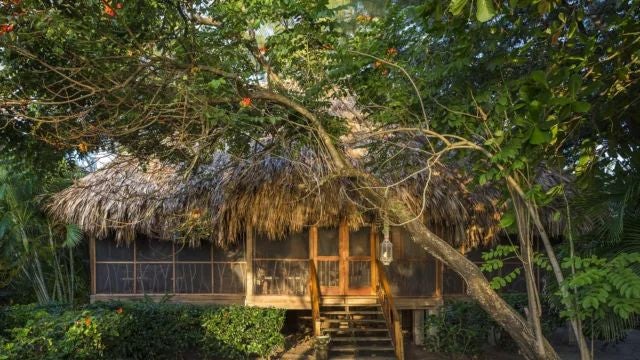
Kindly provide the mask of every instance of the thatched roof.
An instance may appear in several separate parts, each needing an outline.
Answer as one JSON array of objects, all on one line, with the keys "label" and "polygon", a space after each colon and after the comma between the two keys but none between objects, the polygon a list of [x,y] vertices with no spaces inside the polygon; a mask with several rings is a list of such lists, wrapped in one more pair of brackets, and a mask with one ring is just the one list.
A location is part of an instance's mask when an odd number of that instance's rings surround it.
[{"label": "thatched roof", "polygon": [[[307,225],[334,226],[345,218],[351,227],[361,226],[375,217],[355,196],[354,185],[344,178],[331,177],[324,164],[311,154],[306,154],[294,161],[271,155],[248,161],[233,158],[224,153],[217,153],[213,163],[186,178],[178,167],[154,161],[144,163],[130,156],[121,155],[105,168],[90,174],[79,180],[72,186],[54,195],[49,206],[50,212],[59,219],[77,224],[87,235],[99,238],[114,236],[117,241],[130,242],[139,233],[163,239],[186,239],[193,243],[205,238],[222,244],[233,242],[244,233],[246,224],[252,226],[255,231],[274,239],[291,232],[299,232]],[[425,173],[398,187],[400,194],[419,212],[424,198],[426,202],[421,218],[430,226],[445,230],[447,239],[458,245],[474,246],[491,240],[497,232],[500,213],[495,194],[488,188],[472,192],[466,187],[464,177],[443,167]],[[423,194],[425,180],[429,178],[429,185]]]}]

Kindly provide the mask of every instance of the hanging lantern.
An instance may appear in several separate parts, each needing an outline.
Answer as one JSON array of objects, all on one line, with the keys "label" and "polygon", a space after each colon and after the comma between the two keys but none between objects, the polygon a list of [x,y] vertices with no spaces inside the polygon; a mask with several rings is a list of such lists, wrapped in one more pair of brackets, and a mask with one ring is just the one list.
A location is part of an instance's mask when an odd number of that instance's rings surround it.
[{"label": "hanging lantern", "polygon": [[382,242],[380,248],[380,255],[379,259],[382,263],[382,264],[386,266],[390,264],[393,260],[393,246],[389,239],[389,226],[388,222],[384,222],[383,235],[384,240]]}]

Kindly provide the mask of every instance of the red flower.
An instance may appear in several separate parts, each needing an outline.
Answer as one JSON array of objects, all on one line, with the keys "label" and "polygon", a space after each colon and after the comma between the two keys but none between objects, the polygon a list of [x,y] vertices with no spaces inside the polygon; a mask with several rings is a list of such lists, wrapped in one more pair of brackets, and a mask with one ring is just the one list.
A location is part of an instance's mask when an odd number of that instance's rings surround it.
[{"label": "red flower", "polygon": [[115,17],[116,15],[116,13],[114,9],[110,6],[105,3],[104,6],[104,13],[109,16],[111,17]]},{"label": "red flower", "polygon": [[14,24],[3,24],[1,25],[0,26],[0,35],[6,33],[12,32],[14,29]]},{"label": "red flower", "polygon": [[122,314],[124,311],[122,307],[119,307],[115,310],[117,314]]},{"label": "red flower", "polygon": [[247,97],[244,97],[240,102],[240,106],[243,107],[247,107],[251,106],[252,102],[251,98]]},{"label": "red flower", "polygon": [[119,2],[116,4],[116,9],[122,9],[124,6],[124,4]]}]

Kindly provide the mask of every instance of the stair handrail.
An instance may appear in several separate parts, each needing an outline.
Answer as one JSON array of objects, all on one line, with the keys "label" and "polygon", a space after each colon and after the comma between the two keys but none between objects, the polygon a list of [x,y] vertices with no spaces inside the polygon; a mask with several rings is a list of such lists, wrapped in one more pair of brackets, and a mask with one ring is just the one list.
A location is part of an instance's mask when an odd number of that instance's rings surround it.
[{"label": "stair handrail", "polygon": [[394,301],[388,279],[384,270],[383,266],[379,260],[374,260],[378,282],[376,292],[378,300],[382,307],[384,317],[386,321],[387,327],[391,336],[396,356],[399,360],[404,360],[404,344],[402,331],[401,320]]},{"label": "stair handrail", "polygon": [[311,305],[312,315],[312,319],[314,334],[316,336],[321,336],[320,327],[320,290],[315,263],[312,258],[309,261],[309,285]]}]

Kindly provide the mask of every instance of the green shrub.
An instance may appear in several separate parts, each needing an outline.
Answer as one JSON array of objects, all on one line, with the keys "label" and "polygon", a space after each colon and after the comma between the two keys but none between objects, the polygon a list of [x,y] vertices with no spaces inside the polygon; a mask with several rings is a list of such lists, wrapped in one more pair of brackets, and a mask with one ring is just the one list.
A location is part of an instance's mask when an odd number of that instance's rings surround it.
[{"label": "green shrub", "polygon": [[[437,315],[428,316],[425,323],[425,344],[430,351],[454,354],[477,355],[491,342],[501,349],[515,349],[516,345],[508,334],[489,317],[480,306],[470,300],[459,300],[457,301],[448,301]],[[527,298],[525,294],[502,294],[503,298],[515,309],[523,315],[527,302]],[[558,315],[543,303],[543,311],[545,318],[542,325],[544,333],[549,334],[557,324]]]},{"label": "green shrub", "polygon": [[208,354],[215,354],[231,359],[243,359],[255,354],[265,357],[270,355],[284,344],[284,338],[279,331],[284,326],[284,311],[276,309],[265,309],[250,307],[231,306],[233,307],[221,308],[206,312],[203,316],[203,326],[205,330],[204,341],[204,347]]},{"label": "green shrub", "polygon": [[[94,359],[102,356],[104,348],[98,324],[94,321],[90,313],[86,311],[67,311],[60,314],[52,314],[43,309],[34,309],[30,317],[22,324],[9,330],[9,337],[2,345],[1,355],[8,359]],[[14,319],[23,318],[25,314],[20,310]]]},{"label": "green shrub", "polygon": [[174,359],[194,355],[218,359],[234,359],[254,357],[267,357],[284,344],[280,333],[284,320],[284,311],[235,306],[229,307],[201,307],[186,305],[145,302],[110,302],[90,305],[80,309],[72,309],[57,305],[45,307],[27,305],[9,307],[0,311],[0,360],[19,359],[141,359],[145,358],[162,359]]},{"label": "green shrub", "polygon": [[142,359],[151,358],[162,359],[175,358],[186,352],[198,350],[203,333],[200,322],[200,317],[204,308],[188,305],[145,302],[113,302],[100,305],[94,311],[109,316],[109,321],[105,322],[103,326],[106,335],[103,340],[106,348],[105,357],[110,358]]}]

